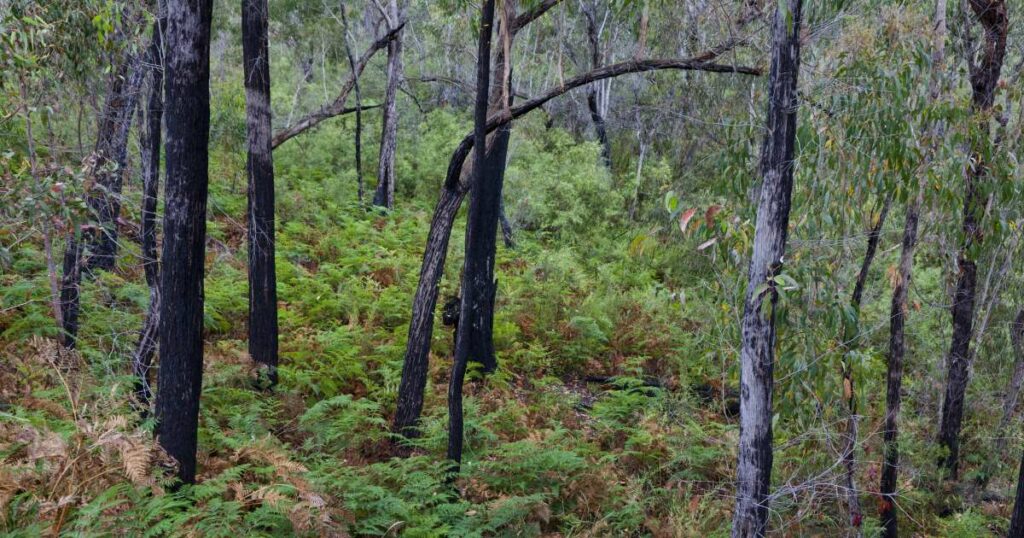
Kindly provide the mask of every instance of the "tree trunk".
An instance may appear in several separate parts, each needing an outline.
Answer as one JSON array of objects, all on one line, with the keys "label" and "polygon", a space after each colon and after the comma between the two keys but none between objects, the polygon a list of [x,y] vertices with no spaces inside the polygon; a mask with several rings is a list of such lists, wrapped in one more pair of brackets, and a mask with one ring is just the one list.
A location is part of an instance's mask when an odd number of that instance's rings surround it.
[{"label": "tree trunk", "polygon": [[766,136],[763,148],[763,174],[742,324],[740,424],[739,456],[737,470],[737,494],[732,533],[734,537],[764,536],[767,532],[768,500],[772,462],[772,402],[775,332],[774,308],[777,298],[773,279],[781,270],[787,237],[793,177],[793,161],[797,120],[797,80],[799,65],[802,0],[779,2],[774,18]]},{"label": "tree trunk", "polygon": [[248,146],[247,172],[248,178],[248,226],[249,284],[249,354],[254,361],[265,369],[266,381],[270,389],[277,383],[278,349],[278,335],[274,219],[274,174],[271,145],[271,114],[267,0],[242,0],[242,20],[243,60],[246,95]]},{"label": "tree trunk", "polygon": [[141,248],[145,278],[149,291],[150,300],[132,362],[136,385],[135,391],[137,403],[144,414],[148,414],[152,393],[149,376],[158,336],[160,299],[159,288],[159,262],[157,257],[156,216],[159,192],[163,106],[163,52],[162,33],[166,23],[165,18],[154,23],[153,40],[149,53],[150,61],[153,66],[150,92],[145,123],[139,123],[146,126],[140,137],[143,193],[141,216]]},{"label": "tree trunk", "polygon": [[[898,422],[901,404],[901,393],[904,357],[906,353],[905,326],[908,309],[907,298],[912,279],[914,252],[916,248],[919,218],[926,184],[923,171],[915,196],[908,204],[905,218],[897,280],[893,290],[890,309],[890,333],[887,371],[886,410],[883,435],[883,461],[880,484],[879,516],[884,538],[898,538],[898,527],[896,497],[899,463]],[[936,0],[932,61],[931,100],[937,100],[941,89],[940,79],[945,60],[946,18],[946,0]],[[937,123],[931,126],[932,141],[927,150],[926,159],[930,160],[935,148],[935,142],[941,135],[941,125]]]},{"label": "tree trunk", "polygon": [[[381,141],[379,154],[378,181],[373,201],[374,205],[382,206],[389,209],[393,207],[396,181],[395,168],[395,156],[397,145],[397,133],[398,113],[396,103],[398,88],[402,78],[402,68],[401,55],[402,47],[400,32],[388,45],[387,83],[383,108]],[[398,7],[397,0],[390,0],[389,7],[389,24],[396,23],[400,20],[400,12]]]},{"label": "tree trunk", "polygon": [[475,177],[471,189],[471,200],[467,221],[460,321],[457,337],[454,362],[448,391],[449,427],[447,458],[454,463],[452,470],[453,475],[458,473],[462,457],[463,441],[463,423],[462,390],[470,349],[471,328],[477,318],[477,313],[495,285],[487,276],[493,272],[494,255],[487,256],[486,242],[495,240],[498,201],[500,197],[500,186],[486,180],[485,164],[487,131],[486,126],[489,101],[490,67],[491,62],[490,53],[494,14],[494,0],[484,0],[481,10],[477,63],[477,92],[474,117],[475,166],[474,171]]},{"label": "tree trunk", "polygon": [[898,420],[901,403],[901,390],[903,370],[903,363],[906,351],[905,342],[905,326],[907,311],[907,295],[911,283],[914,252],[916,246],[919,215],[922,203],[923,185],[913,200],[908,206],[903,234],[898,279],[893,290],[890,313],[890,333],[887,375],[886,410],[883,436],[884,450],[880,490],[882,498],[880,505],[880,520],[886,537],[897,537],[896,500],[897,476],[899,463],[898,430]]},{"label": "tree trunk", "polygon": [[208,181],[208,151],[210,103],[209,84],[209,52],[212,0],[167,0],[166,59],[165,65],[166,189],[161,279],[160,338],[161,365],[158,372],[158,390],[156,403],[157,437],[160,445],[178,463],[177,476],[183,483],[193,483],[195,479],[199,401],[202,387],[203,350],[203,289]]},{"label": "tree trunk", "polygon": [[853,325],[848,327],[844,334],[842,343],[845,348],[843,358],[843,389],[848,411],[845,436],[845,443],[842,455],[844,470],[845,491],[849,515],[849,523],[859,537],[863,515],[861,509],[855,478],[856,464],[856,445],[858,437],[858,427],[857,400],[853,370],[853,365],[850,361],[850,353],[859,343],[859,319],[863,295],[869,271],[875,257],[883,228],[891,205],[892,198],[889,194],[884,202],[877,221],[873,224],[868,236],[868,241],[864,258],[856,280],[851,300],[851,305],[855,318]]},{"label": "tree trunk", "polygon": [[[607,168],[611,168],[611,150],[606,127],[606,122],[599,105],[598,92],[598,86],[591,86],[587,94],[587,103],[590,114],[601,149],[602,161]],[[602,65],[599,39],[601,33],[597,23],[596,6],[585,3],[582,10],[587,22],[587,33],[591,54],[591,68],[596,69]]]},{"label": "tree trunk", "polygon": [[[104,131],[97,146],[97,183],[100,191],[88,197],[89,207],[97,216],[98,231],[94,234],[87,234],[90,238],[88,245],[90,251],[85,263],[85,272],[91,272],[96,269],[113,270],[117,249],[117,220],[120,210],[120,201],[126,165],[128,136],[145,70],[141,55],[136,54],[127,59],[126,78],[123,84],[114,84],[112,88],[113,96],[108,102],[107,117],[104,121]],[[111,163],[115,166],[113,170],[103,169]]]},{"label": "tree trunk", "polygon": [[[964,411],[964,399],[969,378],[971,360],[970,343],[973,336],[977,267],[974,252],[982,241],[981,223],[984,201],[979,191],[987,173],[987,166],[983,161],[983,148],[976,146],[972,148],[971,163],[965,177],[965,189],[962,226],[963,242],[958,257],[958,269],[956,289],[953,299],[952,314],[953,331],[947,364],[948,372],[938,439],[940,445],[946,452],[939,462],[949,479],[957,480],[959,468],[959,438]],[[992,108],[995,90],[1005,55],[1008,22],[1005,0],[970,0],[971,7],[984,28],[985,42],[980,66],[969,60],[970,79],[972,88],[972,105],[978,120],[983,122],[983,132],[988,132],[988,111]]]},{"label": "tree trunk", "polygon": [[349,39],[349,26],[344,4],[342,3],[340,10],[343,26],[345,49],[352,79],[356,104],[355,109],[355,115],[356,123],[354,137],[354,142],[355,164],[357,179],[357,198],[361,203],[364,198],[364,184],[362,168],[362,105],[361,92],[356,64],[351,49],[351,45]]},{"label": "tree trunk", "polygon": [[60,293],[65,347],[70,350],[76,347],[79,324],[81,276],[96,269],[111,270],[115,262],[117,246],[117,218],[120,211],[120,199],[126,165],[128,136],[138,94],[146,70],[139,56],[130,56],[110,83],[105,107],[100,117],[93,167],[96,181],[95,191],[88,194],[87,203],[91,213],[96,216],[96,224],[81,227],[81,233],[75,231],[69,232],[63,262],[63,274]]}]

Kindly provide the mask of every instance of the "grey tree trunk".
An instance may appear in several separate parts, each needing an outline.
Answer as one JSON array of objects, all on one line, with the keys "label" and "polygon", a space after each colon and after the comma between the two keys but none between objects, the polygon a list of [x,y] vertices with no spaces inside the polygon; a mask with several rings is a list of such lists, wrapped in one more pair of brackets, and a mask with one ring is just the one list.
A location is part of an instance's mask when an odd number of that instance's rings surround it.
[{"label": "grey tree trunk", "polygon": [[[388,45],[387,84],[383,108],[381,141],[380,145],[378,171],[378,181],[373,201],[374,205],[392,208],[394,204],[394,198],[396,182],[395,165],[395,156],[397,145],[397,136],[398,114],[396,103],[397,92],[403,76],[401,54],[402,48],[401,33],[397,33]],[[390,0],[388,9],[389,13],[388,19],[392,23],[397,24],[401,16],[397,0]]]},{"label": "grey tree trunk", "polygon": [[766,134],[762,158],[762,178],[742,326],[740,387],[740,435],[737,471],[737,489],[732,532],[733,537],[765,536],[767,530],[768,502],[773,454],[772,439],[772,406],[775,330],[774,309],[777,298],[773,277],[781,272],[787,237],[793,178],[794,147],[797,124],[797,83],[800,60],[800,36],[802,0],[778,2],[774,18]]},{"label": "grey tree trunk", "polygon": [[1024,382],[1024,309],[1021,309],[1010,327],[1010,336],[1015,358],[1013,374],[1004,395],[1003,410],[996,436],[994,454],[1003,454],[1006,446],[1006,433],[1018,400],[1021,387]]},{"label": "grey tree trunk", "polygon": [[[963,240],[957,261],[958,271],[952,309],[952,322],[953,330],[948,358],[947,384],[943,401],[938,440],[945,453],[939,462],[949,479],[957,480],[959,468],[959,441],[972,356],[970,350],[975,312],[975,298],[977,283],[977,266],[974,252],[982,241],[981,222],[985,203],[980,192],[987,175],[987,165],[984,161],[984,147],[973,147],[970,165],[965,177],[965,189],[962,226]],[[969,59],[970,80],[972,88],[972,106],[979,121],[985,122],[983,129],[988,133],[988,111],[993,107],[995,90],[1005,56],[1008,21],[1005,0],[970,0],[969,4],[984,29],[984,43],[980,65]]]}]

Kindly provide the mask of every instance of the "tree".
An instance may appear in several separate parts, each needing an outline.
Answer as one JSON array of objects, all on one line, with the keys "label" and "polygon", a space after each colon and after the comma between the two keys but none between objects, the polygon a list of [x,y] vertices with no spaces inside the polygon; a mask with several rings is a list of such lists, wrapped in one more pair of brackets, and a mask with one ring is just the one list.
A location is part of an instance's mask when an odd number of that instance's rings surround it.
[{"label": "tree", "polygon": [[740,376],[740,434],[737,473],[737,492],[732,534],[735,538],[766,535],[768,510],[767,500],[772,466],[772,403],[775,333],[774,309],[778,298],[774,280],[782,271],[788,230],[794,167],[794,152],[797,123],[797,81],[800,62],[800,35],[802,0],[789,0],[778,3],[774,17],[768,99],[767,130],[762,148],[760,193],[742,324]]},{"label": "tree", "polygon": [[96,221],[80,227],[81,238],[76,230],[69,233],[64,255],[61,294],[62,316],[65,347],[72,350],[76,345],[79,322],[81,280],[84,272],[89,273],[96,269],[109,270],[113,268],[117,249],[117,217],[120,212],[120,200],[126,166],[128,138],[139,92],[146,70],[139,54],[130,53],[108,82],[106,103],[100,115],[97,138],[91,169],[95,177],[95,186],[86,199],[90,211]]},{"label": "tree", "polygon": [[1024,455],[1022,457],[1016,489],[1015,498],[1009,531],[1007,536],[1011,538],[1018,538],[1024,535]]},{"label": "tree", "polygon": [[[398,113],[396,102],[397,93],[402,77],[402,62],[401,58],[402,46],[400,30],[388,44],[387,82],[383,107],[381,143],[379,152],[378,181],[373,201],[374,205],[392,208],[394,204],[394,197],[396,180],[395,173],[395,154],[397,146],[397,135]],[[401,18],[397,0],[390,0],[386,11],[381,9],[382,14],[390,28],[398,25]]]},{"label": "tree", "polygon": [[150,299],[132,361],[133,374],[136,378],[136,400],[143,412],[148,414],[152,393],[149,380],[149,374],[158,337],[160,304],[159,261],[157,257],[156,216],[159,192],[163,106],[163,46],[162,35],[166,22],[161,4],[159,17],[153,28],[153,37],[149,52],[149,62],[153,66],[145,118],[144,129],[140,129],[140,143],[142,166],[142,182],[143,190],[140,239],[144,273]]},{"label": "tree", "polygon": [[[947,363],[947,380],[938,437],[939,444],[946,452],[939,462],[952,480],[958,477],[959,439],[964,409],[964,401],[972,357],[970,343],[973,336],[977,275],[976,250],[983,244],[982,221],[985,202],[981,193],[986,178],[988,165],[985,161],[984,142],[976,138],[972,145],[969,165],[965,174],[965,189],[962,219],[962,242],[957,260],[956,288],[951,309],[953,329]],[[975,137],[986,138],[988,133],[989,111],[993,108],[995,92],[1006,51],[1006,39],[1008,28],[1007,8],[1004,0],[969,0],[970,6],[984,30],[984,43],[979,64],[968,57],[973,109],[978,131]]]},{"label": "tree", "polygon": [[270,77],[268,35],[268,13],[267,0],[242,0],[242,29],[244,74],[246,93],[248,148],[247,168],[248,184],[249,321],[249,353],[252,359],[266,370],[266,380],[271,388],[277,383],[278,347],[278,333],[274,225],[274,174],[271,143]]},{"label": "tree", "polygon": [[494,16],[494,0],[484,0],[481,10],[477,60],[477,83],[474,119],[475,164],[473,185],[470,194],[471,200],[467,219],[465,245],[465,259],[462,283],[462,298],[460,308],[460,321],[457,335],[454,362],[448,391],[449,429],[447,456],[455,465],[453,471],[457,473],[461,460],[463,445],[463,425],[462,388],[470,352],[470,337],[472,322],[489,290],[493,289],[493,283],[487,279],[488,267],[493,268],[493,252],[488,257],[487,248],[488,240],[493,246],[496,230],[490,223],[496,223],[500,186],[491,181],[487,181],[485,166],[487,132],[486,128],[489,99],[490,69],[490,53]]},{"label": "tree", "polygon": [[161,279],[160,338],[161,365],[158,372],[158,389],[156,405],[157,437],[161,447],[178,462],[177,476],[181,482],[192,483],[195,479],[198,418],[203,366],[203,289],[208,181],[208,147],[210,114],[209,63],[212,0],[167,0],[167,14],[165,71],[166,187]]}]

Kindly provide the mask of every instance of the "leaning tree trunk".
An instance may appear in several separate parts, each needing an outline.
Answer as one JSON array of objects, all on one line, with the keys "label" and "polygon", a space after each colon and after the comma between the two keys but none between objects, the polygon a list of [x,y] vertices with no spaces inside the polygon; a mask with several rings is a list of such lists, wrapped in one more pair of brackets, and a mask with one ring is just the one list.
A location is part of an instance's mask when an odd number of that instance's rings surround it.
[{"label": "leaning tree trunk", "polygon": [[732,533],[736,537],[764,536],[767,530],[768,502],[772,463],[772,404],[775,330],[774,309],[777,298],[773,277],[780,273],[787,239],[793,177],[795,137],[797,125],[797,81],[799,65],[802,0],[779,2],[774,18],[766,136],[763,148],[762,181],[742,324],[741,368],[740,435],[737,475],[737,491]]},{"label": "leaning tree trunk", "polygon": [[844,477],[850,525],[859,537],[863,517],[855,478],[856,464],[856,445],[858,437],[858,427],[857,400],[853,370],[850,354],[859,342],[860,325],[859,320],[863,294],[870,269],[876,254],[882,231],[891,206],[892,196],[888,195],[885,199],[877,220],[872,226],[869,232],[866,250],[855,284],[851,299],[851,307],[854,314],[854,323],[846,327],[842,344],[845,348],[842,362],[844,398],[847,406],[847,418],[844,448],[842,454],[844,469]]},{"label": "leaning tree trunk", "polygon": [[277,381],[278,351],[278,336],[274,220],[274,174],[271,144],[270,74],[268,44],[268,11],[267,0],[242,0],[242,21],[243,61],[246,96],[248,146],[247,172],[248,176],[249,324],[249,353],[252,359],[265,370],[266,379],[260,380],[273,388]]},{"label": "leaning tree trunk", "polygon": [[462,389],[470,352],[471,320],[476,320],[476,315],[493,286],[493,281],[486,278],[493,268],[493,255],[488,258],[485,247],[486,239],[494,240],[496,229],[488,224],[496,221],[500,189],[491,182],[485,181],[485,164],[487,131],[486,126],[489,103],[490,53],[494,14],[494,0],[484,0],[481,10],[477,63],[477,77],[474,122],[475,162],[470,205],[467,220],[465,244],[465,256],[459,326],[457,335],[454,362],[448,391],[449,427],[447,458],[454,463],[452,473],[457,475],[462,458],[463,440],[463,425]]},{"label": "leaning tree trunk", "polygon": [[[962,227],[963,239],[957,262],[958,268],[956,290],[953,298],[952,313],[953,330],[948,360],[947,383],[942,408],[938,440],[945,453],[939,463],[950,479],[956,480],[959,468],[959,439],[964,411],[964,400],[969,377],[971,359],[970,344],[973,334],[977,277],[977,267],[974,253],[982,241],[981,224],[984,202],[981,192],[987,173],[987,165],[984,161],[983,143],[977,142],[972,149],[969,168],[966,174]],[[985,42],[980,65],[969,60],[972,103],[977,121],[982,122],[981,132],[988,133],[989,112],[993,106],[995,90],[1005,56],[1008,21],[1005,0],[970,0],[970,5],[984,29]]]},{"label": "leaning tree trunk", "polygon": [[96,219],[96,224],[69,233],[64,256],[61,292],[62,317],[65,348],[72,349],[76,346],[79,323],[81,279],[84,273],[99,269],[109,270],[113,268],[117,245],[117,216],[120,211],[120,199],[126,165],[128,137],[138,94],[146,70],[140,57],[133,55],[128,58],[111,81],[104,109],[100,116],[93,166],[96,182],[95,190],[87,198],[87,205]]},{"label": "leaning tree trunk", "polygon": [[[395,164],[395,156],[397,145],[397,135],[398,113],[396,103],[398,88],[402,78],[401,50],[402,51],[401,33],[388,43],[387,83],[383,107],[382,126],[382,131],[379,155],[378,181],[373,201],[374,205],[392,208],[394,204],[394,196],[396,183]],[[400,12],[398,7],[397,0],[390,0],[388,20],[397,25],[400,18]]]},{"label": "leaning tree trunk", "polygon": [[165,67],[166,188],[161,280],[161,324],[159,341],[161,357],[156,405],[157,437],[162,448],[178,462],[177,477],[182,483],[195,482],[198,416],[203,364],[203,289],[208,181],[208,151],[210,104],[209,81],[209,47],[213,0],[167,0],[166,58]]},{"label": "leaning tree trunk", "polygon": [[143,192],[141,216],[141,231],[140,235],[144,274],[149,293],[150,300],[132,362],[133,374],[136,379],[135,393],[138,404],[144,415],[148,413],[152,394],[149,376],[158,336],[160,299],[159,288],[159,262],[157,257],[156,214],[158,205],[160,170],[163,105],[163,55],[162,32],[167,20],[159,19],[153,29],[153,40],[149,53],[150,62],[153,67],[146,119],[140,138]]}]

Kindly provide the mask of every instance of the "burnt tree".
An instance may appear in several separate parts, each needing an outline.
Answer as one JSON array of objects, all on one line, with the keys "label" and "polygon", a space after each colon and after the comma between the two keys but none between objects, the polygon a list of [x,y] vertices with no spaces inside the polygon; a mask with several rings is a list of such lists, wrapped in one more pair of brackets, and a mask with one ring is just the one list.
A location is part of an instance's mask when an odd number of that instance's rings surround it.
[{"label": "burnt tree", "polygon": [[772,410],[775,328],[774,310],[777,299],[774,277],[781,272],[787,239],[794,166],[794,150],[797,125],[797,83],[800,60],[800,36],[802,0],[778,2],[774,17],[768,97],[767,130],[762,150],[762,180],[741,330],[742,334],[740,372],[740,434],[737,473],[737,490],[732,533],[734,537],[764,536],[767,531],[768,501],[773,457]]},{"label": "burnt tree", "polygon": [[198,417],[202,380],[203,356],[203,289],[208,181],[208,146],[210,117],[209,62],[212,0],[166,0],[167,24],[165,35],[165,90],[166,176],[164,228],[162,255],[159,346],[161,356],[156,403],[156,433],[159,444],[178,463],[177,478],[186,484],[195,481]]},{"label": "burnt tree", "polygon": [[249,354],[263,369],[260,382],[273,387],[277,381],[278,351],[278,336],[274,220],[274,174],[271,143],[270,73],[268,43],[268,0],[242,0],[243,68],[246,96],[248,156],[246,169],[248,178],[248,206]]},{"label": "burnt tree", "polygon": [[143,195],[142,199],[140,239],[144,273],[150,299],[132,361],[132,368],[136,381],[135,394],[137,403],[144,413],[148,413],[152,395],[149,376],[158,336],[160,299],[159,286],[159,264],[157,253],[156,215],[159,195],[163,105],[163,54],[162,31],[167,21],[159,18],[153,29],[153,40],[148,53],[150,62],[153,66],[145,118],[145,122],[140,121],[140,140]]},{"label": "burnt tree", "polygon": [[[957,261],[956,287],[951,308],[953,331],[947,361],[947,378],[938,437],[939,444],[946,452],[939,462],[950,480],[958,477],[959,439],[964,411],[964,401],[972,358],[970,344],[973,334],[977,280],[976,250],[980,247],[983,237],[981,226],[985,202],[981,193],[987,174],[987,165],[984,160],[984,142],[976,139],[971,150],[970,164],[965,174],[965,190],[962,217],[962,242]],[[987,136],[989,116],[1006,51],[1008,20],[1005,0],[969,0],[970,6],[984,30],[984,40],[980,61],[968,60],[972,93],[972,106],[981,136]]]},{"label": "burnt tree", "polygon": [[493,282],[486,278],[493,268],[494,256],[487,256],[486,245],[487,240],[494,241],[496,230],[490,223],[496,223],[500,187],[486,178],[485,166],[490,74],[490,53],[494,16],[494,0],[485,0],[481,8],[477,61],[477,81],[474,120],[475,163],[470,205],[467,218],[465,245],[465,258],[462,285],[462,295],[454,361],[448,392],[449,428],[447,458],[454,462],[453,473],[458,473],[462,457],[463,441],[463,424],[462,391],[470,350],[471,328],[486,296],[493,288]]}]

